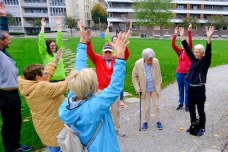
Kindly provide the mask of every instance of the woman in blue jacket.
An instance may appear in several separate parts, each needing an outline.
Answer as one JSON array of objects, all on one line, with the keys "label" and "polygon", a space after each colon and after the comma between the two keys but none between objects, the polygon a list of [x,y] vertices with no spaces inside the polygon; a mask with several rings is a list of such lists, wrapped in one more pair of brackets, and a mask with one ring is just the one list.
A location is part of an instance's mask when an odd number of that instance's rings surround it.
[{"label": "woman in blue jacket", "polygon": [[79,133],[78,135],[82,144],[87,145],[87,144],[95,133],[102,119],[104,120],[97,135],[95,139],[89,147],[88,150],[90,152],[120,152],[119,144],[117,139],[113,121],[109,110],[111,105],[115,102],[123,88],[124,83],[126,63],[124,59],[124,51],[126,47],[129,43],[125,43],[127,38],[127,35],[120,33],[116,43],[115,44],[111,43],[117,52],[117,57],[116,62],[114,66],[114,71],[111,80],[110,85],[99,95],[95,94],[98,88],[98,84],[97,77],[95,71],[86,68],[86,45],[84,44],[86,41],[84,29],[82,25],[80,25],[80,42],[77,47],[76,61],[75,68],[76,72],[74,77],[70,83],[69,87],[72,92],[68,93],[68,98],[64,101],[60,107],[59,112],[59,116],[62,121],[67,124],[73,129]]}]

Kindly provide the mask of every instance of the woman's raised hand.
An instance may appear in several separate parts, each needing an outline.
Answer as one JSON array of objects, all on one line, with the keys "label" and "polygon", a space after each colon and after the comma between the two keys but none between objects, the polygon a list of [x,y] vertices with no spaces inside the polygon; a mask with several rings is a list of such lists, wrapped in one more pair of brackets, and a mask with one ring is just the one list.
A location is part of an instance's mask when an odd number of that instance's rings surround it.
[{"label": "woman's raised hand", "polygon": [[111,42],[108,44],[112,45],[112,48],[113,46],[117,53],[117,55],[116,53],[117,58],[121,58],[124,59],[125,57],[125,50],[129,43],[131,42],[127,41],[129,42],[126,42],[128,38],[128,34],[127,36],[126,32],[120,32],[118,36],[117,41],[114,43]]}]

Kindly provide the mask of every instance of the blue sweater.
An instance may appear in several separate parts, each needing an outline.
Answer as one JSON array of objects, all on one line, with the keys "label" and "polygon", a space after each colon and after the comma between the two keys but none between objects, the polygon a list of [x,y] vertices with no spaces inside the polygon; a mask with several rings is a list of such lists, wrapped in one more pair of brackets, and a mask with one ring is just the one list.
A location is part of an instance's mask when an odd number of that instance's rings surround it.
[{"label": "blue sweater", "polygon": [[[110,84],[107,88],[103,90],[102,94],[98,95],[95,94],[83,104],[79,106],[82,101],[71,103],[67,98],[62,104],[59,109],[59,116],[61,120],[65,123],[69,125],[75,130],[80,133],[78,135],[82,144],[87,145],[87,144],[94,134],[102,118],[103,118],[104,122],[103,122],[99,131],[95,139],[88,149],[89,152],[120,152],[120,150],[115,130],[114,125],[109,109],[111,105],[115,102],[123,88],[124,83],[123,83],[125,75],[125,70],[126,62],[122,60],[116,59],[116,62],[114,66],[114,71],[111,80]],[[78,70],[86,68],[86,59],[86,46],[83,44],[79,44],[77,48],[76,65],[75,69]],[[71,91],[67,96],[72,96],[73,94]]]}]

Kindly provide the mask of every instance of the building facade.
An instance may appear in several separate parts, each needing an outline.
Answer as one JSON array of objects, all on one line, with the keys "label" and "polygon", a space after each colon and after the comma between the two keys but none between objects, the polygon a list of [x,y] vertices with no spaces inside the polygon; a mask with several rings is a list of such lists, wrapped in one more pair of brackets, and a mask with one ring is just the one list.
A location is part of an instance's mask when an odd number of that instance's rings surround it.
[{"label": "building facade", "polygon": [[[190,17],[195,18],[198,20],[199,25],[195,26],[194,24],[193,27],[192,32],[194,36],[205,36],[205,28],[207,28],[207,18],[212,15],[219,15],[228,16],[228,0],[174,0],[171,2],[175,4],[172,10],[174,18],[170,21],[173,23],[171,26],[166,26],[162,29],[159,27],[150,28],[152,27],[142,27],[134,25],[134,19],[133,21],[133,33],[137,33],[142,36],[154,36],[154,37],[163,35],[164,36],[170,36],[174,33],[174,29],[177,25],[182,23],[182,19]],[[107,13],[108,11],[108,20],[113,26],[114,31],[119,25],[122,30],[128,30],[129,20],[134,18],[134,11],[132,7],[134,0],[107,0],[108,4]],[[228,33],[228,25],[215,30],[215,34],[219,37],[227,37]]]},{"label": "building facade", "polygon": [[92,7],[97,3],[101,3],[102,5],[107,6],[107,3],[103,0],[3,0],[4,5],[5,4],[7,12],[11,14],[14,18],[16,25],[10,26],[10,29],[9,27],[11,33],[35,33],[39,32],[39,27],[35,26],[34,24],[34,20],[41,20],[41,18],[45,18],[46,22],[46,31],[53,31],[57,30],[57,27],[55,23],[55,19],[58,15],[64,22],[64,18],[67,14],[67,16],[73,16],[77,18],[77,19],[81,19],[85,26],[89,26],[90,27],[92,23],[91,12]]}]

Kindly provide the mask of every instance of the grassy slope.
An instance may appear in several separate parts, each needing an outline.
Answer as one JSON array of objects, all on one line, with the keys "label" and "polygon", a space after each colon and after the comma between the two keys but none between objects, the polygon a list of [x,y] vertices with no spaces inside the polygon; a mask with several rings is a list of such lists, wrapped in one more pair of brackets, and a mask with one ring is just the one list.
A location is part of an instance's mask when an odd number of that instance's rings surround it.
[{"label": "grassy slope", "polygon": [[[130,58],[127,62],[127,75],[125,83],[125,91],[135,94],[134,89],[131,84],[131,74],[135,61],[141,58],[141,54],[142,50],[146,48],[153,48],[156,54],[156,58],[158,58],[160,62],[163,80],[164,87],[171,83],[175,82],[175,71],[177,64],[177,57],[171,47],[171,40],[162,40],[140,39],[130,39],[130,43],[129,48],[131,52]],[[20,75],[22,74],[23,70],[27,65],[35,63],[42,63],[40,56],[38,52],[37,39],[29,38],[31,39],[26,38],[22,39],[11,39],[12,43],[11,42],[10,47],[8,50],[15,60],[20,71]],[[34,149],[40,148],[44,146],[35,132],[32,122],[30,113],[29,108],[23,97],[21,102],[23,102],[22,106],[23,110],[22,112],[23,116],[23,120],[27,119],[30,121],[24,121],[22,126],[21,135],[21,143],[29,145],[33,145]],[[213,43],[213,52],[212,67],[220,65],[227,64],[228,62],[228,46],[225,41],[214,40]],[[64,47],[75,51],[76,46],[79,41],[79,38],[68,38],[68,42],[64,42]],[[93,47],[95,52],[101,53],[101,49],[104,44],[104,39],[94,38],[93,41]],[[194,44],[200,43],[205,44],[207,43],[205,41],[201,41],[195,40]],[[3,149],[1,137],[0,138],[0,151],[4,151]],[[92,63],[89,60],[89,66],[93,67]],[[176,43],[179,44],[179,42]]]}]

